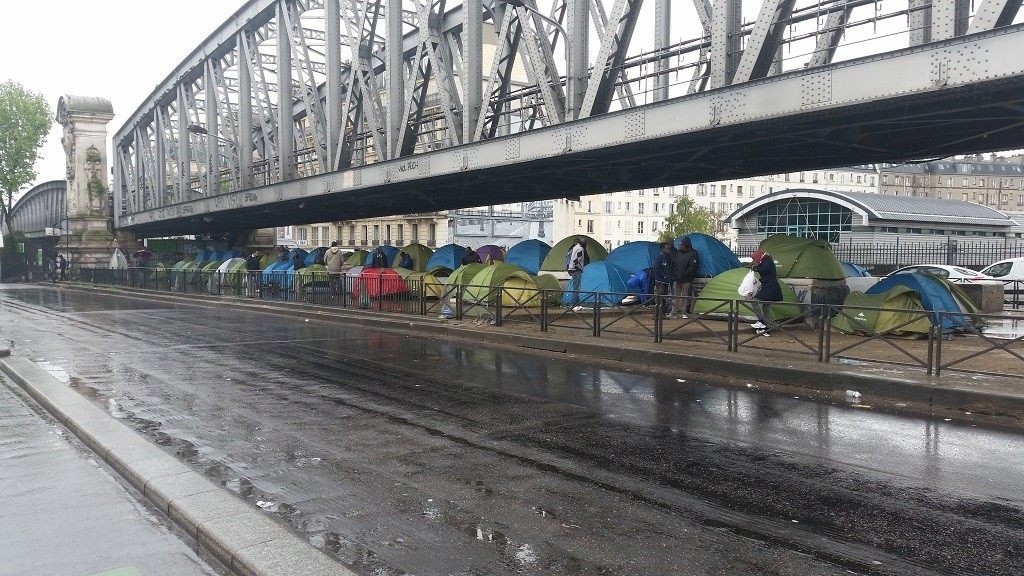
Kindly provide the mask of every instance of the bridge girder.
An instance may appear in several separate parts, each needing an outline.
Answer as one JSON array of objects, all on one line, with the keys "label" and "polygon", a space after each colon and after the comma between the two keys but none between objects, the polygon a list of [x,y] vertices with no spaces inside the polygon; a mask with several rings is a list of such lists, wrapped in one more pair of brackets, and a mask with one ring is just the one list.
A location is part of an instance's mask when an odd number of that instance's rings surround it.
[{"label": "bridge girder", "polygon": [[[799,87],[774,96],[796,103],[836,103],[835,61],[845,36],[901,17],[907,19],[909,44],[930,50],[935,55],[928,82],[943,82],[962,67],[988,72],[976,62],[1002,58],[979,43],[1007,42],[1017,54],[1023,46],[1021,31],[1013,25],[1022,0],[984,0],[971,20],[964,0],[946,0],[881,14],[873,0],[763,0],[757,19],[742,25],[742,0],[693,0],[693,13],[671,9],[669,0],[555,0],[542,7],[534,0],[466,0],[452,7],[440,0],[250,0],[177,67],[114,135],[115,226],[157,228],[158,221],[179,222],[191,215],[230,212],[246,205],[284,203],[293,189],[301,197],[351,193],[404,180],[413,187],[441,176],[434,166],[457,165],[457,172],[471,173],[486,166],[490,148],[504,151],[507,160],[575,154],[583,141],[603,142],[594,153],[623,148],[615,140],[584,133],[607,116],[637,119],[671,101],[682,110],[698,101],[707,107],[710,136],[751,95],[766,92],[765,80],[801,77]],[[880,101],[915,94],[914,90],[891,90],[892,78],[876,75],[870,60],[846,59],[872,76],[850,80],[873,92],[863,97]],[[644,9],[655,10],[654,46],[634,42],[634,32]],[[695,37],[673,43],[673,16],[680,30],[687,19],[698,23]],[[800,115],[785,106],[760,120],[783,120]],[[802,56],[783,59],[783,47],[810,46]],[[973,37],[955,56],[942,46]],[[594,192],[610,187],[640,187],[639,179],[634,186],[599,181]],[[681,183],[687,179],[667,172],[660,185]],[[493,60],[482,58],[485,35],[493,46]],[[615,137],[638,132],[636,124],[626,124]],[[901,51],[888,51],[874,58],[907,58]],[[486,203],[492,199],[459,200],[465,206]],[[590,32],[598,39],[596,54],[590,51]],[[906,148],[880,160],[913,153]],[[549,135],[537,140],[527,137],[532,131]],[[542,196],[567,196],[551,189]],[[641,132],[640,142],[654,137]]]}]

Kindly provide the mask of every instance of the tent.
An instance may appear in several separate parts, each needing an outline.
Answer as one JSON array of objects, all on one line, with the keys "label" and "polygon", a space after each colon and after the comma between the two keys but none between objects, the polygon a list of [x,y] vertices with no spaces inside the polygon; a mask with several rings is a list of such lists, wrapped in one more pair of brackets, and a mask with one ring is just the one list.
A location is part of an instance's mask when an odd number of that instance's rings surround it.
[{"label": "tent", "polygon": [[[383,245],[379,247],[384,253],[387,261],[389,263],[393,262],[399,251],[398,247],[387,245]],[[368,252],[364,259],[363,265],[368,267],[371,265],[375,249]]]},{"label": "tent", "polygon": [[461,265],[462,257],[466,251],[465,247],[455,244],[447,244],[434,251],[424,266],[424,271],[429,272],[437,272],[442,270],[453,271]]},{"label": "tent", "polygon": [[539,271],[540,267],[548,253],[550,252],[551,246],[544,242],[536,239],[529,239],[518,243],[511,247],[507,252],[505,258],[505,262],[519,266],[528,273],[536,275]]},{"label": "tent", "polygon": [[310,266],[316,264],[323,264],[323,256],[327,249],[326,247],[318,247],[308,252],[304,260],[305,266]]},{"label": "tent", "polygon": [[247,268],[246,259],[241,257],[235,257],[225,261],[217,268],[217,272],[220,276],[223,284],[228,284],[238,286],[247,275]]},{"label": "tent", "polygon": [[600,261],[607,258],[608,253],[604,246],[594,239],[585,235],[575,235],[564,238],[553,246],[544,260],[540,269],[544,271],[564,272],[566,270],[565,261],[567,254],[577,238],[583,238],[585,242],[585,248],[591,262]]},{"label": "tent", "polygon": [[841,261],[840,263],[847,278],[852,277],[870,277],[871,275],[864,267],[845,261]]},{"label": "tent", "polygon": [[259,262],[260,266],[260,270],[264,269],[276,260],[276,255],[271,251],[269,251],[261,257]]},{"label": "tent", "polygon": [[474,250],[480,258],[482,263],[487,264],[495,262],[503,262],[505,257],[505,253],[499,246],[493,245],[484,245]]},{"label": "tent", "polygon": [[641,302],[646,301],[653,292],[653,277],[651,273],[651,269],[647,268],[638,271],[631,276],[626,283],[628,291],[637,296],[636,302]]},{"label": "tent", "polygon": [[469,264],[461,266],[454,270],[447,278],[447,284],[451,285],[456,284],[468,285],[473,283],[473,279],[477,273],[478,273],[486,267],[485,265],[478,263]]},{"label": "tent", "polygon": [[827,241],[780,234],[770,236],[760,243],[759,248],[772,255],[777,267],[779,278],[803,278],[823,280],[842,280],[847,277],[843,269]]},{"label": "tent", "polygon": [[364,267],[357,277],[352,290],[353,296],[357,298],[364,294],[372,298],[377,298],[409,292],[407,286],[401,275],[394,268],[372,268]]},{"label": "tent", "polygon": [[728,270],[743,266],[731,249],[715,237],[701,233],[690,233],[677,237],[674,241],[674,246],[678,249],[684,237],[690,239],[691,245],[699,254],[699,267],[698,276],[710,278]]},{"label": "tent", "polygon": [[[749,270],[743,268],[736,268],[722,273],[709,280],[694,303],[693,309],[695,313],[700,314],[712,312],[725,314],[727,309],[720,300],[726,300],[743,301],[738,292],[738,287]],[[800,316],[803,312],[799,306],[786,304],[796,304],[798,299],[793,288],[786,283],[779,281],[783,297],[783,301],[771,305],[771,319],[776,321],[794,318]],[[740,304],[740,316],[754,318],[752,310],[745,304]]]},{"label": "tent", "polygon": [[534,278],[519,266],[505,263],[500,263],[487,266],[473,277],[473,284],[465,289],[465,297],[469,302],[484,303],[490,303],[497,294],[493,289],[501,288],[502,305],[511,307],[540,305],[540,286]]},{"label": "tent", "polygon": [[348,256],[345,261],[345,265],[350,266],[361,266],[366,260],[369,253],[367,251],[360,249],[356,249],[353,253]]},{"label": "tent", "polygon": [[[630,291],[627,286],[627,281],[630,276],[628,271],[607,261],[592,262],[584,267],[581,279],[580,293],[577,302],[579,304],[594,304],[596,299],[600,297],[600,305],[617,306]],[[562,303],[567,306],[572,305],[574,301],[574,292],[568,289],[562,294]]]},{"label": "tent", "polygon": [[608,253],[606,261],[625,270],[630,276],[638,271],[652,267],[661,250],[659,243],[648,241],[635,241],[625,243]]},{"label": "tent", "polygon": [[297,271],[292,271],[292,284],[296,291],[308,291],[313,288],[320,287],[326,287],[328,279],[328,274],[326,266],[322,264],[311,264]]},{"label": "tent", "polygon": [[903,286],[918,294],[921,309],[932,313],[928,315],[933,325],[940,326],[938,312],[965,313],[969,316],[942,316],[941,330],[945,332],[965,328],[975,320],[970,316],[978,313],[976,308],[962,291],[944,279],[928,275],[912,273],[902,273],[886,277],[867,290],[866,294],[871,295],[883,294],[898,286]]},{"label": "tent", "polygon": [[109,267],[112,269],[128,269],[128,264],[125,255],[121,252],[119,248],[116,248],[111,258]]},{"label": "tent", "polygon": [[547,291],[546,296],[549,302],[556,303],[560,300],[562,291],[561,285],[558,279],[554,276],[550,274],[540,274],[535,276],[535,280],[540,288]]},{"label": "tent", "polygon": [[445,284],[442,279],[439,279],[430,272],[410,272],[405,279],[406,284],[412,294],[419,295],[421,291],[428,298],[439,298],[443,296],[445,289]]},{"label": "tent", "polygon": [[895,336],[922,336],[927,335],[931,326],[931,322],[927,315],[920,314],[923,310],[918,293],[903,285],[895,285],[887,291],[875,294],[867,294],[860,292],[851,292],[844,301],[844,313],[833,317],[831,321],[832,325],[839,330],[848,333],[877,333]]},{"label": "tent", "polygon": [[290,262],[279,262],[275,261],[265,268],[263,270],[261,275],[263,284],[281,287],[287,287],[289,283],[288,280],[288,272],[293,270],[293,264]]},{"label": "tent", "polygon": [[[433,251],[425,245],[417,243],[413,243],[407,245],[400,250],[410,255],[413,261],[413,266],[412,271],[421,272],[426,270],[426,265],[433,255]],[[399,255],[397,253],[392,261],[392,267],[398,268],[400,261]]]}]

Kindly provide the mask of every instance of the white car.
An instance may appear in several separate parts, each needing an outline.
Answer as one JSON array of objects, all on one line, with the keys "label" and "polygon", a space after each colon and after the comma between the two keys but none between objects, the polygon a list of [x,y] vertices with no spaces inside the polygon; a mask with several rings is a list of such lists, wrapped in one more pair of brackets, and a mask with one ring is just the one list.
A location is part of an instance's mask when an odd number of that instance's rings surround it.
[{"label": "white car", "polygon": [[958,266],[942,265],[917,265],[900,268],[889,275],[893,275],[903,273],[915,273],[932,275],[946,279],[952,282],[971,282],[987,280],[993,280],[992,277],[980,272]]},{"label": "white car", "polygon": [[1024,281],[1024,258],[1018,257],[997,262],[983,269],[981,272],[998,280],[1007,281]]}]

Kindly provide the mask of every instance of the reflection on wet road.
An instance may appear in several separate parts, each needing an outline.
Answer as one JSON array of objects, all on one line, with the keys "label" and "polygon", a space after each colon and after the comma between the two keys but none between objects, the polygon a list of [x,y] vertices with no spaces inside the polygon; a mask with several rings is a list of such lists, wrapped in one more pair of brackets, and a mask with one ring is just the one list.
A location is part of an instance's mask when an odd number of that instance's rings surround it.
[{"label": "reflection on wet road", "polygon": [[1019,468],[1022,436],[759,393],[718,387],[684,376],[665,378],[518,353],[503,352],[239,310],[183,306],[33,287],[0,290],[0,337],[13,342],[14,349],[66,372],[74,387],[267,512],[276,515],[345,562],[366,573],[384,575],[599,574],[622,575],[731,574],[840,574],[855,571],[985,574],[1024,574],[1024,481]]}]

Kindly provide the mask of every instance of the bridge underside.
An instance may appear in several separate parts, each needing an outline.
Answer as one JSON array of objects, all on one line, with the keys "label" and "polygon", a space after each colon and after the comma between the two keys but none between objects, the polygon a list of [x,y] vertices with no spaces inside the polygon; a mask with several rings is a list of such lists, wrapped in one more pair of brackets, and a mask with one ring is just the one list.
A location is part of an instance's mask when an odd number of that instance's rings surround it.
[{"label": "bridge underside", "polygon": [[1019,62],[1019,48],[1024,46],[1024,31],[1015,26],[984,39],[957,40],[985,56],[970,65],[956,62],[956,45],[917,49],[838,65],[829,70],[788,74],[764,81],[612,113],[572,123],[299,180],[156,209],[122,218],[120,224],[141,236],[246,229],[555,198],[875,162],[934,158],[957,154],[1024,147],[1024,63]]}]

